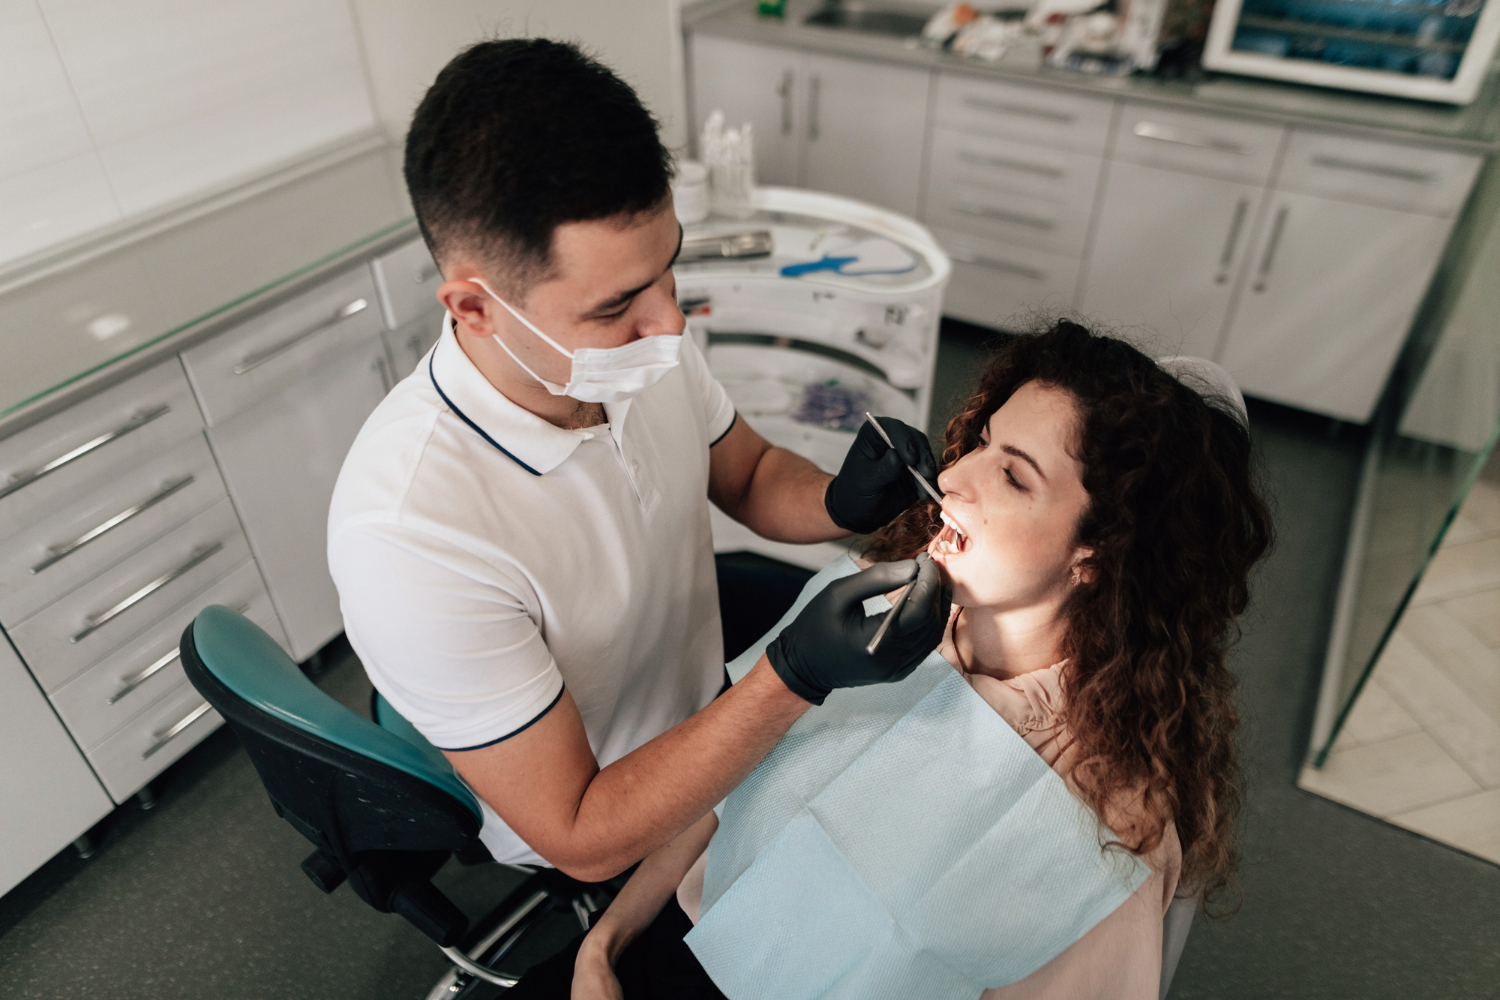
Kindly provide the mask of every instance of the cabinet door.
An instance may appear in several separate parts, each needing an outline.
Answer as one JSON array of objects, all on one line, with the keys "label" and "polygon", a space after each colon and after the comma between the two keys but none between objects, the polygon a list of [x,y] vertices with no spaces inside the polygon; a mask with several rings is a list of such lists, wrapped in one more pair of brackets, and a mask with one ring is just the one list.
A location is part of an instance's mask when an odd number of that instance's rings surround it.
[{"label": "cabinet door", "polygon": [[1279,191],[1270,200],[1219,360],[1238,380],[1243,392],[1358,422],[1368,420],[1436,265],[1450,229],[1451,220]]},{"label": "cabinet door", "polygon": [[326,562],[326,523],[334,484],[344,459],[364,420],[384,396],[384,347],[377,332],[353,349],[330,358],[300,379],[208,431],[225,480],[296,660],[304,660],[343,629],[337,595]]},{"label": "cabinet door", "polygon": [[857,198],[913,217],[918,214],[930,72],[820,55],[807,57],[807,145],[804,178],[808,188]]},{"label": "cabinet door", "polygon": [[691,129],[695,143],[709,114],[716,109],[724,111],[727,126],[738,127],[748,121],[753,127],[757,184],[796,186],[800,185],[800,70],[803,57],[797,52],[696,35],[692,40],[693,107]]},{"label": "cabinet door", "polygon": [[9,643],[0,636],[0,894],[5,893],[111,810],[112,803]]},{"label": "cabinet door", "polygon": [[1231,299],[1235,276],[1242,266],[1262,189],[1256,186],[1115,161],[1110,167],[1081,299],[1081,312],[1109,326],[1144,329],[1157,349],[1214,359]]}]

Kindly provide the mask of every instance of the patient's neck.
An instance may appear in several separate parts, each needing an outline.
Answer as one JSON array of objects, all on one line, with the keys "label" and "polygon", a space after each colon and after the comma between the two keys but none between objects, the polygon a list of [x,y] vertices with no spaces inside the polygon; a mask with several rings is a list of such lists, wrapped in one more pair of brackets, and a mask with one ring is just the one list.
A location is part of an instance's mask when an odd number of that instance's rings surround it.
[{"label": "patient's neck", "polygon": [[956,662],[969,672],[1005,679],[1050,667],[1061,660],[1063,629],[1058,607],[1049,604],[1019,609],[1001,609],[982,607],[965,607],[959,613],[947,640],[956,656]]}]

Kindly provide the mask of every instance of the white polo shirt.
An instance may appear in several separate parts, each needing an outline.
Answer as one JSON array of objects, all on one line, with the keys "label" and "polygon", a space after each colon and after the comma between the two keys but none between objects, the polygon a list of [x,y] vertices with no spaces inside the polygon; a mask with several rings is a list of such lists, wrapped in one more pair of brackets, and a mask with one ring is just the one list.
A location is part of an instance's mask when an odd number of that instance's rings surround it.
[{"label": "white polo shirt", "polygon": [[[629,753],[708,704],[721,688],[724,666],[707,496],[710,446],[731,429],[735,410],[688,335],[678,368],[630,402],[604,405],[609,423],[584,430],[562,430],[510,401],[490,384],[462,351],[447,318],[439,341],[413,374],[398,384],[367,420],[343,465],[330,510],[327,553],[349,638],[376,689],[434,745],[449,750],[477,749],[511,737],[542,717],[568,688],[601,767]],[[485,803],[482,838],[497,861],[543,862]]]}]

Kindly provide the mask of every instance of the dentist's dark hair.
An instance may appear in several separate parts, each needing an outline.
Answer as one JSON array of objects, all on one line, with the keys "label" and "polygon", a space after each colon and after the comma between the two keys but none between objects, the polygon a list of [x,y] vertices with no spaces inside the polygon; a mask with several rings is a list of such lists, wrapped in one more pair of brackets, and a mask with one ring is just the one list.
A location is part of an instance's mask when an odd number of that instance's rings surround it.
[{"label": "dentist's dark hair", "polygon": [[501,293],[519,298],[551,270],[553,232],[563,223],[632,216],[661,207],[670,191],[670,156],[659,139],[658,124],[629,85],[573,44],[538,38],[486,41],[462,51],[445,66],[416,109],[406,141],[404,175],[422,235],[440,267],[458,253],[479,261],[502,286]]},{"label": "dentist's dark hair", "polygon": [[[1044,333],[1016,337],[1000,349],[982,371],[976,390],[946,429],[945,468],[978,446],[990,418],[1020,387],[1032,381],[1067,392],[1075,404],[1078,420],[1072,452],[1081,463],[1089,504],[1075,528],[1075,545],[1092,549],[1085,582],[1074,587],[1063,608],[1065,720],[1078,749],[1070,777],[1090,806],[1130,850],[1146,853],[1160,845],[1167,821],[1174,823],[1183,849],[1182,893],[1198,894],[1209,911],[1230,908],[1238,854],[1233,834],[1243,795],[1234,742],[1239,720],[1232,696],[1236,681],[1225,661],[1250,597],[1249,572],[1272,544],[1272,519],[1258,487],[1249,432],[1230,402],[1199,394],[1124,340],[1095,334],[1075,323],[1061,320]],[[925,547],[941,528],[936,504],[928,502],[912,508],[870,539],[864,554],[875,559],[905,559]]]}]

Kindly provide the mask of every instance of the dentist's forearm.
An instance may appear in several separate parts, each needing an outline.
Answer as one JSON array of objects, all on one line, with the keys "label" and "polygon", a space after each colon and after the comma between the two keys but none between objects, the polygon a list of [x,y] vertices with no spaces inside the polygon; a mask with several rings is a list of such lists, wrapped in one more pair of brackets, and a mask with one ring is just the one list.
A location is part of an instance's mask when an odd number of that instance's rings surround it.
[{"label": "dentist's forearm", "polygon": [[760,457],[737,511],[725,511],[759,535],[772,540],[791,543],[813,543],[846,537],[851,533],[837,526],[829,517],[824,502],[824,496],[832,477],[805,458],[783,448],[773,447]]}]

